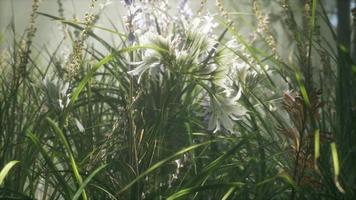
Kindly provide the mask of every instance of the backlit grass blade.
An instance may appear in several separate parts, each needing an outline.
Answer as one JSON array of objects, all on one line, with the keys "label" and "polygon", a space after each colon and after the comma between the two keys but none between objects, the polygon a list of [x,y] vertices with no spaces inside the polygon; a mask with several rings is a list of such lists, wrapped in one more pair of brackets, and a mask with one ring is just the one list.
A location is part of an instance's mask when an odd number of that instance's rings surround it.
[{"label": "backlit grass blade", "polygon": [[285,181],[290,185],[295,188],[297,188],[297,185],[293,179],[285,170],[281,170],[278,174],[277,177],[279,177],[283,179]]},{"label": "backlit grass blade", "polygon": [[334,178],[335,184],[339,191],[343,193],[345,193],[344,189],[342,187],[339,181],[340,168],[338,155],[337,150],[336,144],[337,143],[333,142],[330,144],[332,156],[333,161],[334,173]]},{"label": "backlit grass blade", "polygon": [[226,192],[222,198],[222,200],[227,200],[231,194],[235,191],[237,187],[236,186],[232,186],[232,188],[231,186],[227,192]]},{"label": "backlit grass blade", "polygon": [[189,188],[183,189],[175,193],[167,198],[167,200],[173,200],[181,198],[187,195],[202,191],[209,190],[209,191],[214,190],[216,190],[228,187],[237,187],[244,186],[245,184],[241,182],[234,182],[230,183],[214,184],[211,185],[197,186]]},{"label": "backlit grass blade", "polygon": [[331,150],[333,162],[334,170],[334,174],[335,176],[339,176],[340,171],[339,162],[337,151],[336,144],[337,143],[333,142],[329,145],[331,146]]},{"label": "backlit grass blade", "polygon": [[19,161],[15,160],[8,162],[2,169],[0,173],[0,186],[2,185],[4,181],[6,176],[7,176],[9,172],[15,165],[19,163]]},{"label": "backlit grass blade", "polygon": [[201,171],[188,185],[188,187],[190,187],[194,185],[199,185],[210,176],[212,172],[218,168],[221,164],[223,162],[230,156],[234,154],[246,141],[245,139],[238,143],[232,148],[228,151],[223,154],[216,159],[211,162],[205,167],[201,170]]},{"label": "backlit grass blade", "polygon": [[108,165],[103,165],[99,167],[90,174],[83,182],[80,187],[75,194],[72,199],[73,200],[77,200],[83,192],[85,187],[86,187],[96,174],[105,168]]},{"label": "backlit grass blade", "polygon": [[308,94],[304,84],[303,85],[302,77],[301,73],[295,68],[296,70],[295,75],[300,91],[302,96],[305,103],[308,108],[310,107],[310,102]]},{"label": "backlit grass blade", "polygon": [[73,191],[70,185],[65,179],[65,177],[61,174],[60,173],[60,169],[57,168],[55,163],[53,162],[53,158],[49,155],[43,147],[38,138],[33,134],[29,132],[28,134],[27,132],[27,136],[32,142],[39,150],[48,167],[53,173],[55,178],[58,182],[59,187],[63,188],[62,189],[61,191],[64,196],[64,198],[68,198],[73,195]]},{"label": "backlit grass blade", "polygon": [[109,62],[113,59],[113,55],[111,54],[101,60],[96,64],[94,66],[85,76],[80,82],[78,86],[75,89],[71,95],[71,99],[70,104],[73,104],[77,99],[80,93],[81,93],[85,86],[95,73],[101,66]]},{"label": "backlit grass blade", "polygon": [[[58,126],[56,122],[55,122],[51,119],[47,117],[46,119],[49,124],[57,136],[63,144],[65,149],[67,152],[69,157],[70,163],[72,169],[78,184],[80,187],[83,183],[83,181],[81,176],[79,172],[79,169],[74,158],[74,156],[71,149],[69,144],[64,134],[60,128]],[[86,200],[87,198],[87,196],[85,191],[83,188],[82,193],[83,199]]]},{"label": "backlit grass blade", "polygon": [[318,169],[318,165],[317,163],[320,156],[320,133],[318,129],[317,129],[314,134],[314,166],[317,171]]},{"label": "backlit grass blade", "polygon": [[88,72],[80,82],[78,86],[76,87],[71,95],[70,101],[70,105],[73,105],[86,85],[89,81],[102,66],[108,63],[114,59],[115,55],[118,55],[122,53],[127,52],[134,51],[140,49],[145,49],[145,48],[149,49],[153,49],[159,51],[167,51],[165,50],[155,46],[144,45],[142,46],[136,46],[124,48],[120,50],[115,53],[109,55],[100,60],[99,62],[94,65],[92,69]]},{"label": "backlit grass blade", "polygon": [[153,165],[148,169],[142,173],[136,178],[127,185],[122,189],[118,192],[121,193],[125,191],[129,188],[135,183],[139,180],[151,173],[157,169],[161,167],[168,162],[172,160],[176,157],[190,151],[202,146],[204,146],[212,143],[213,142],[217,142],[214,140],[210,141],[209,141],[194,145],[188,147],[183,149],[168,157],[160,161]]},{"label": "backlit grass blade", "polygon": [[107,194],[110,198],[110,199],[117,200],[119,199],[117,198],[111,193],[102,187],[98,185],[94,184],[92,184],[90,185],[102,191]]}]

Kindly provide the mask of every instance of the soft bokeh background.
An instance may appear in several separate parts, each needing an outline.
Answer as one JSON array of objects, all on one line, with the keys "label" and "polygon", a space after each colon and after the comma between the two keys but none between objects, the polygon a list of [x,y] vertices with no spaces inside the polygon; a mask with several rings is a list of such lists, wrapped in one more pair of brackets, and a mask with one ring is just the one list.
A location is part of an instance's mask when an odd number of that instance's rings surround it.
[{"label": "soft bokeh background", "polygon": [[[10,30],[11,23],[13,20],[17,37],[20,37],[28,26],[32,1],[30,0],[0,0],[0,34],[2,41],[7,41],[0,44],[0,49],[5,48],[11,44],[13,35]],[[64,36],[60,22],[56,22],[44,16],[38,16],[36,21],[37,31],[34,41],[36,48],[41,49],[46,49],[52,51],[56,48]],[[283,18],[280,7],[275,1],[270,0],[260,1],[262,9],[269,15],[270,25],[275,29],[274,33],[277,39],[278,45],[278,49],[282,57],[288,58],[289,54],[293,53],[293,43],[287,39],[288,37],[280,23]],[[223,1],[228,11],[235,11],[230,13],[237,27],[239,32],[247,37],[256,30],[253,27],[255,23],[251,3],[249,0],[240,1],[230,0]],[[100,19],[96,25],[102,27],[114,30],[115,29],[125,32],[122,21],[122,17],[126,15],[126,10],[121,1],[122,0],[114,0],[101,11],[100,7],[106,3],[106,0],[98,0],[94,13],[102,12]],[[69,20],[76,18],[82,21],[86,12],[90,11],[90,0],[62,0],[63,9],[65,18]],[[57,0],[42,0],[38,11],[56,16],[59,16],[59,4]],[[105,31],[94,29],[95,33],[105,40],[117,44],[122,40],[119,37]],[[326,0],[325,5],[332,23],[336,25],[335,1],[330,0]],[[204,11],[213,15],[218,13],[217,9],[215,5],[215,0],[208,0],[208,5]],[[169,11],[174,17],[177,5],[181,1],[176,1],[170,0],[169,3],[171,7]],[[194,11],[199,10],[200,1],[195,0],[189,2]],[[62,47],[70,49],[70,43],[67,39]],[[302,9],[297,1],[291,1],[295,6],[293,7]],[[103,50],[97,42],[91,40],[96,47]],[[291,51],[284,51],[287,47]]]}]

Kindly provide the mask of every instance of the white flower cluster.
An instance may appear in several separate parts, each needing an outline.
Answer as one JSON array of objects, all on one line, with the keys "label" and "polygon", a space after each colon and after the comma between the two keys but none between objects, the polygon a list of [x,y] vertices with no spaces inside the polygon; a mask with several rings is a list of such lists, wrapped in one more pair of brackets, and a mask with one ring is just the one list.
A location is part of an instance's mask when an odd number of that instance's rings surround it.
[{"label": "white flower cluster", "polygon": [[[240,119],[247,112],[238,102],[242,92],[242,88],[239,81],[245,81],[250,68],[248,64],[232,52],[234,49],[245,50],[234,40],[226,44],[228,50],[221,51],[217,49],[219,42],[214,34],[214,30],[219,25],[214,21],[214,17],[208,13],[204,16],[195,17],[189,5],[189,0],[181,0],[178,4],[178,16],[171,18],[175,19],[169,23],[170,16],[162,12],[161,9],[169,9],[165,0],[160,3],[143,1],[139,3],[135,3],[131,1],[124,1],[125,5],[129,8],[129,14],[126,19],[128,30],[135,35],[135,41],[137,35],[139,43],[149,46],[154,48],[142,50],[142,60],[131,64],[137,66],[128,73],[138,77],[138,84],[142,79],[143,75],[147,73],[149,77],[157,80],[162,81],[162,75],[167,71],[172,70],[183,74],[192,75],[196,78],[201,79],[206,88],[204,94],[199,94],[205,98],[201,103],[206,110],[203,114],[207,121],[208,128],[215,132],[224,128],[233,133],[234,120]],[[161,12],[165,14],[160,15],[156,18],[155,12]],[[212,91],[209,87],[215,88]],[[173,28],[173,32],[169,30]]]}]

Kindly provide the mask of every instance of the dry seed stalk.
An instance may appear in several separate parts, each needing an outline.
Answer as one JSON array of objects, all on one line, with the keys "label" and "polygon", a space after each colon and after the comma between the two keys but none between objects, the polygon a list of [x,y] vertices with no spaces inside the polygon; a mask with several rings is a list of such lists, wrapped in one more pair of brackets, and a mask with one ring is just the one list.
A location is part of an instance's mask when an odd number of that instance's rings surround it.
[{"label": "dry seed stalk", "polygon": [[[80,33],[77,39],[74,43],[73,48],[73,52],[69,59],[69,64],[66,69],[68,78],[69,80],[73,80],[77,75],[79,71],[81,65],[82,59],[82,51],[84,47],[84,43],[85,41],[88,37],[88,32],[90,32],[92,25],[96,22],[97,18],[97,16],[96,16],[90,12],[86,12],[85,14],[84,23],[84,28]],[[95,5],[95,4],[97,0],[91,0],[90,9],[94,9]]]},{"label": "dry seed stalk", "polygon": [[26,42],[21,44],[20,48],[19,49],[19,74],[21,74],[23,78],[24,77],[26,76],[27,66],[28,60],[31,52],[30,47],[31,49],[33,39],[37,30],[36,23],[37,13],[39,6],[40,1],[38,0],[33,0],[32,3],[32,10],[31,12],[29,26],[26,37]]},{"label": "dry seed stalk", "polygon": [[235,31],[235,29],[233,25],[233,22],[230,17],[226,9],[225,8],[222,0],[216,0],[216,5],[218,8],[220,12],[220,15],[227,20],[227,24],[232,31]]},{"label": "dry seed stalk", "polygon": [[257,27],[257,32],[265,36],[266,37],[265,39],[269,47],[274,55],[277,55],[277,46],[276,41],[271,32],[269,26],[268,15],[263,14],[257,1],[258,0],[253,0],[253,11],[257,19],[258,29]]}]

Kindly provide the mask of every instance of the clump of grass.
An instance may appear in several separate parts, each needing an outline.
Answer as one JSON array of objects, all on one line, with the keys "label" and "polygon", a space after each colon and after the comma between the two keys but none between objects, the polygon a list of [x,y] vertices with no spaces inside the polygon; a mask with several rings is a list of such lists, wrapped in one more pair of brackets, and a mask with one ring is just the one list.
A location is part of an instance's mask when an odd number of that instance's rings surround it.
[{"label": "clump of grass", "polygon": [[[35,199],[249,199],[309,199],[317,196],[321,199],[352,199],[354,195],[354,175],[349,169],[350,162],[345,162],[354,150],[341,146],[348,138],[338,137],[339,131],[335,115],[337,105],[338,87],[328,84],[337,80],[336,68],[338,56],[328,44],[336,42],[325,38],[318,28],[327,17],[323,13],[323,5],[314,0],[304,2],[299,9],[292,6],[288,0],[277,1],[282,19],[275,22],[267,20],[268,9],[262,9],[262,1],[247,1],[252,18],[250,29],[257,32],[252,38],[244,33],[237,15],[224,1],[215,1],[215,13],[208,13],[209,1],[201,1],[198,9],[193,9],[187,0],[179,2],[177,16],[171,16],[169,8],[176,6],[165,1],[122,1],[122,5],[127,11],[122,32],[114,26],[113,30],[96,25],[101,13],[94,13],[97,1],[91,1],[83,22],[65,19],[62,2],[58,0],[59,16],[38,12],[39,1],[34,0],[29,28],[25,34],[25,41],[16,35],[12,23],[13,43],[1,58],[1,69],[5,70],[0,76],[0,166],[6,166],[1,172],[0,197],[10,199],[20,198]],[[35,38],[36,28],[35,19],[39,16],[56,20],[65,25],[65,39],[71,42],[73,48],[68,61],[58,53],[62,43],[51,53],[38,52],[40,57],[35,56],[36,44],[32,42]],[[274,34],[280,32],[271,23],[278,23],[287,34],[291,54],[287,58],[282,50],[284,43]],[[121,43],[115,46],[95,33],[95,29],[109,31]],[[91,43],[92,39],[103,46],[104,52]],[[19,165],[9,170],[18,161]]]}]

